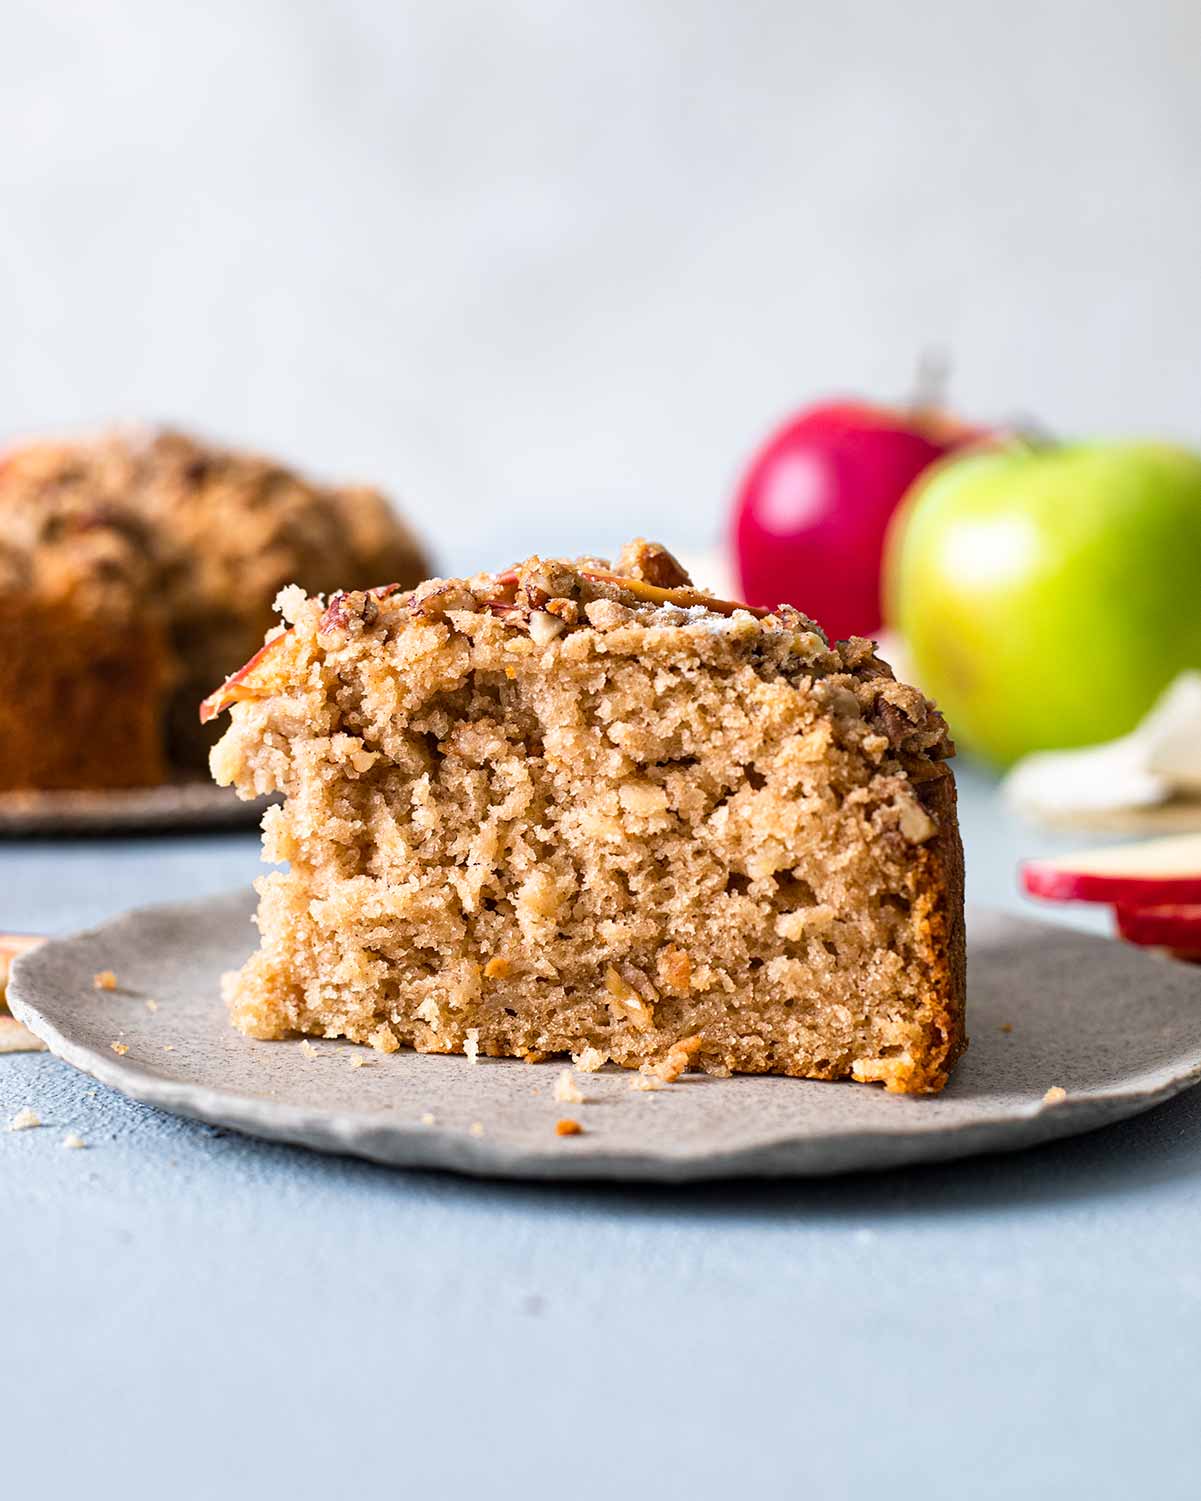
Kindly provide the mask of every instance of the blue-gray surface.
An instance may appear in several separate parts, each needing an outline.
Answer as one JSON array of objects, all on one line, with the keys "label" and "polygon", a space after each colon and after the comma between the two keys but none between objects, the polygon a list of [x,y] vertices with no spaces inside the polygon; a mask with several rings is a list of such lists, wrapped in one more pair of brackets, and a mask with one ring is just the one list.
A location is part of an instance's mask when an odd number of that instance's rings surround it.
[{"label": "blue-gray surface", "polygon": [[[1201,1090],[1128,1124],[1024,1155],[840,1181],[645,1189],[536,1187],[397,1172],[266,1144],[171,1119],[125,1101],[42,1054],[0,1058],[0,1117],[33,1102],[47,1126],[1,1137],[3,1495],[123,1497],[545,1496],[796,1494],[824,1497],[1196,1496],[1201,1443],[1195,1370],[1201,1331]],[[258,851],[250,835],[0,845],[1,927],[59,932],[89,924],[129,905],[219,890],[254,876]],[[986,781],[961,773],[972,900],[1011,904],[1014,860],[1052,843],[1003,819]],[[62,1150],[68,1129],[88,1139],[87,1151]]]}]

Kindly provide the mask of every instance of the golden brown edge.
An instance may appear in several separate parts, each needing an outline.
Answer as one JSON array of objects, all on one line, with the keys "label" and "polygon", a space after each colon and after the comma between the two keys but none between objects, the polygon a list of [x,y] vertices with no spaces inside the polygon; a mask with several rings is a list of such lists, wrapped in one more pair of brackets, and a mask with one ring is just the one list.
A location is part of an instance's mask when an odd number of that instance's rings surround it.
[{"label": "golden brown edge", "polygon": [[969,1044],[966,1031],[967,963],[964,912],[964,859],[957,815],[957,787],[949,764],[939,763],[936,774],[915,787],[922,804],[938,824],[938,834],[924,848],[924,858],[915,875],[917,920],[932,979],[924,1017],[931,1045],[904,1078],[890,1086],[906,1093],[936,1093],[946,1085],[952,1069]]}]

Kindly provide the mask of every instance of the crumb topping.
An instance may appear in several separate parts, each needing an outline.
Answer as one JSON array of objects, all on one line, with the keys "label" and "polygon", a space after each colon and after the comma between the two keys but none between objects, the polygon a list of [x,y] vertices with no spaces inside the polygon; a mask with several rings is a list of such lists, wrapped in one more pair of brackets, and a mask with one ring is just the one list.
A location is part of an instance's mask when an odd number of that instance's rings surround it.
[{"label": "crumb topping", "polygon": [[[386,651],[407,622],[419,621],[481,647],[492,646],[510,655],[514,676],[528,657],[550,652],[577,661],[593,649],[597,637],[613,638],[608,650],[623,654],[650,645],[668,653],[668,644],[646,633],[679,632],[694,644],[711,635],[727,640],[759,675],[810,676],[820,683],[846,737],[857,737],[874,759],[882,763],[887,756],[943,758],[954,753],[942,716],[916,689],[897,682],[868,639],[856,638],[831,645],[818,625],[793,607],[753,608],[697,591],[666,550],[640,540],[621,558],[632,573],[617,572],[600,559],[546,560],[536,556],[502,572],[463,579],[432,579],[408,591],[395,586],[335,594],[327,605],[289,589],[276,600],[290,626],[272,639],[201,704],[201,719],[205,722],[238,702],[257,700],[283,689],[299,652],[316,664],[359,640]],[[936,831],[933,822],[917,808],[906,815],[901,833],[911,843],[925,842]],[[675,580],[670,586],[649,581],[645,572]]]}]

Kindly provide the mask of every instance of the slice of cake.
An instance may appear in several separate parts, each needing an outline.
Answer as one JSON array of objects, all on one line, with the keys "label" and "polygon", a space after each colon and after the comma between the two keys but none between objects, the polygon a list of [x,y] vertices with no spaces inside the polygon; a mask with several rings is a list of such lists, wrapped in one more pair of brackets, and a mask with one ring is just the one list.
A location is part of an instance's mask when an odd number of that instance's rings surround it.
[{"label": "slice of cake", "polygon": [[290,623],[203,705],[205,719],[232,705],[232,723],[211,756],[215,778],[249,798],[279,790],[286,800],[265,816],[266,856],[289,867],[260,881],[260,948],[227,984],[234,1024],[259,1039],[307,1033],[430,1052],[529,1057],[570,1053],[584,1066],[661,1067],[683,1059],[718,1076],[737,1071],[881,1082],[898,1093],[937,1092],[966,1041],[961,852],[945,722],[919,692],[896,681],[865,639],[830,646],[817,626],[792,607],[757,612],[698,593],[664,549],[638,541],[616,563],[530,560],[501,574],[337,595],[327,605],[288,589],[280,604]]},{"label": "slice of cake", "polygon": [[72,442],[35,441],[0,456],[0,789],[152,786],[173,772],[203,771],[213,737],[196,724],[195,700],[253,650],[272,621],[271,602],[283,584],[299,581],[310,592],[392,576],[413,585],[427,570],[413,535],[376,491],[312,484],[273,460],[209,445],[175,432],[133,430]]}]

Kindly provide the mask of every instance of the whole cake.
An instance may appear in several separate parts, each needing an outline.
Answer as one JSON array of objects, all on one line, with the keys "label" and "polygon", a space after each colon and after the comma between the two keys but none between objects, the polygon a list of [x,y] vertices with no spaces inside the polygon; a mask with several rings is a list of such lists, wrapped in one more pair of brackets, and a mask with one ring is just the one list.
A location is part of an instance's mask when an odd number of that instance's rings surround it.
[{"label": "whole cake", "polygon": [[699,593],[665,549],[638,540],[610,567],[601,560],[529,561],[500,574],[335,595],[328,605],[289,588],[279,602],[289,624],[201,706],[204,719],[232,706],[232,722],[211,756],[215,778],[246,796],[283,792],[264,820],[266,857],[289,865],[259,882],[261,947],[226,985],[234,1023],[259,1039],[310,1033],[420,1051],[540,1058],[569,1052],[586,1069],[608,1061],[645,1070],[686,1061],[719,1076],[736,1071],[880,1082],[895,1092],[937,1092],[965,1044],[962,864],[945,722],[919,692],[896,681],[865,639],[830,645],[816,625],[790,606],[758,612]]},{"label": "whole cake", "polygon": [[427,566],[412,535],[376,491],[312,485],[271,460],[210,446],[177,432],[137,430],[76,442],[35,442],[0,456],[0,789],[152,786],[177,770],[202,771],[213,739],[196,724],[195,700],[253,650],[272,621],[271,602],[283,584],[297,581],[312,592],[389,577],[414,584]]}]

